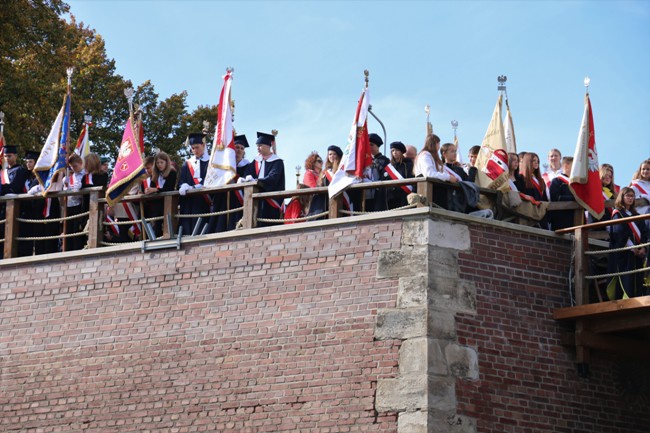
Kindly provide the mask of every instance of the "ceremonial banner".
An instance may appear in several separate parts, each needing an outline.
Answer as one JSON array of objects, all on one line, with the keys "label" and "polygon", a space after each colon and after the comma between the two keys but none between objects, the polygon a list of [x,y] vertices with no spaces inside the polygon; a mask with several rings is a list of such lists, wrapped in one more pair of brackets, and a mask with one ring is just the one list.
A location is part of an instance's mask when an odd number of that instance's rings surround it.
[{"label": "ceremonial banner", "polygon": [[68,90],[64,99],[63,105],[58,115],[53,124],[50,132],[33,170],[39,183],[43,189],[43,195],[46,195],[52,186],[52,181],[57,173],[62,172],[62,177],[65,173],[67,168],[66,155],[66,150],[68,142],[71,104],[71,100],[70,89],[68,85]]},{"label": "ceremonial banner", "polygon": [[594,218],[599,219],[603,216],[605,207],[602,192],[602,187],[599,172],[598,155],[596,149],[593,116],[588,93],[585,97],[584,111],[575,151],[573,164],[570,176],[570,182],[569,187],[576,201],[588,211]]},{"label": "ceremonial banner", "polygon": [[505,136],[502,119],[502,97],[500,94],[494,109],[492,118],[489,125],[481,145],[481,148],[477,157],[476,165],[478,170],[477,179],[478,186],[487,188],[491,187],[497,189],[507,183],[508,174],[507,170],[498,177],[493,179],[489,177],[488,164],[490,161],[494,161],[493,155],[496,150],[501,150],[506,153]]},{"label": "ceremonial banner", "polygon": [[506,100],[507,113],[506,111],[506,117],[504,121],[505,124],[504,127],[506,150],[509,153],[517,153],[516,144],[515,133],[512,118],[508,103]]},{"label": "ceremonial banner", "polygon": [[114,206],[135,185],[146,175],[141,154],[139,150],[139,141],[136,137],[134,130],[132,117],[130,116],[126,124],[119,153],[116,161],[112,177],[106,192],[106,199],[110,206]]},{"label": "ceremonial banner", "polygon": [[74,152],[84,158],[90,153],[90,148],[88,134],[88,128],[89,124],[85,122],[83,128],[77,142]]},{"label": "ceremonial banner", "polygon": [[365,168],[372,164],[372,157],[370,153],[370,147],[367,126],[367,119],[369,103],[369,89],[365,88],[359,101],[348,139],[348,142],[338,169],[328,187],[329,197],[333,198],[350,185],[361,182]]},{"label": "ceremonial banner", "polygon": [[204,184],[206,186],[218,186],[228,184],[236,175],[236,161],[234,139],[234,133],[232,121],[231,100],[231,93],[232,73],[229,69],[224,77],[224,81],[219,100],[217,122],[211,154]]}]

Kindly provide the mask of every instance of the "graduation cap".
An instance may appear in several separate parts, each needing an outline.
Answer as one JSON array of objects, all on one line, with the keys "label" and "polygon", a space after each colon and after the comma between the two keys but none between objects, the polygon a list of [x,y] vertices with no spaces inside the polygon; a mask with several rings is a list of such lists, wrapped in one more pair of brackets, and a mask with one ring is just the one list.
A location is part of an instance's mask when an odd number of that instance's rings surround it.
[{"label": "graduation cap", "polygon": [[4,146],[4,153],[7,154],[17,154],[17,151],[18,147],[14,145],[6,145],[8,146]]},{"label": "graduation cap", "polygon": [[390,144],[390,149],[395,149],[400,151],[404,154],[406,153],[406,149],[405,145],[401,142],[399,141],[395,141]]},{"label": "graduation cap", "polygon": [[40,154],[41,153],[33,150],[29,150],[28,152],[27,150],[24,159],[27,160],[38,160]]},{"label": "graduation cap", "polygon": [[257,132],[257,139],[256,144],[258,145],[263,144],[265,145],[272,146],[272,144],[275,140],[275,137],[271,134],[261,132]]},{"label": "graduation cap", "polygon": [[241,145],[246,148],[250,147],[249,146],[249,144],[245,135],[246,134],[241,134],[243,135],[236,135],[234,138],[234,143],[237,144]]},{"label": "graduation cap", "polygon": [[190,133],[187,138],[187,141],[188,145],[203,144],[205,144],[205,134],[203,133]]}]

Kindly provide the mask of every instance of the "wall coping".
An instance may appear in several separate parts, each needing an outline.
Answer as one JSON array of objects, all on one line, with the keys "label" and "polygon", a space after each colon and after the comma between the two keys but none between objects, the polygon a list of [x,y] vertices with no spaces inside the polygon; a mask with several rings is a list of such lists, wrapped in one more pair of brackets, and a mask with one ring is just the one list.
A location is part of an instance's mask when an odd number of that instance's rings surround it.
[{"label": "wall coping", "polygon": [[[396,211],[385,211],[356,216],[344,217],[283,225],[237,230],[227,232],[184,237],[181,242],[181,246],[217,240],[243,238],[248,236],[292,232],[307,229],[315,229],[334,226],[346,226],[354,224],[390,219],[411,219],[415,217],[430,216],[439,216],[469,224],[490,226],[517,232],[558,239],[571,240],[571,235],[558,235],[551,231],[507,222],[482,218],[443,209],[423,207]],[[119,245],[80,250],[6,259],[0,260],[0,270],[8,268],[15,265],[30,264],[105,255],[113,255],[123,252],[139,252],[142,248],[142,241],[120,244]]]}]

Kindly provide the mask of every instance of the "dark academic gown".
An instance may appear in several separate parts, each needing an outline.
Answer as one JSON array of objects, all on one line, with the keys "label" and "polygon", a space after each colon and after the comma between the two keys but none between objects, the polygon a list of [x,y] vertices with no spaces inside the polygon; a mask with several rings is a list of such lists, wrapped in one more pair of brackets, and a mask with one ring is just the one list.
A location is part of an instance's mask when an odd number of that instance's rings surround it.
[{"label": "dark academic gown", "polygon": [[[575,201],[575,199],[569,188],[569,178],[564,174],[560,174],[551,181],[549,190],[550,190],[550,202],[569,201]],[[553,211],[548,213],[548,219],[552,230],[557,230],[574,226],[573,225],[574,211],[570,210],[563,210],[559,211]]]},{"label": "dark academic gown", "polygon": [[[16,195],[24,193],[24,188],[29,176],[29,172],[24,167],[17,165],[7,169],[7,175],[9,182],[7,183],[2,182],[0,191],[2,196],[9,194],[16,194]],[[6,204],[2,203],[0,206],[0,220],[4,220],[6,217]],[[4,239],[5,233],[5,224],[0,224],[0,238]],[[3,257],[4,248],[2,243],[0,246],[0,258]],[[20,228],[19,230],[19,237],[20,235]]]},{"label": "dark academic gown", "polygon": [[[387,188],[379,188],[372,190],[366,190],[366,194],[365,207],[366,211],[382,211],[388,209],[387,196]],[[384,180],[385,172],[385,167],[390,163],[390,159],[380,153],[372,157],[373,159],[371,167],[372,181]],[[368,197],[369,194],[374,197]]]},{"label": "dark academic gown", "polygon": [[[174,191],[176,187],[176,180],[177,176],[176,171],[172,169],[166,178],[159,177],[156,181],[149,177],[142,181],[143,192],[147,187],[155,187],[159,193],[162,192]],[[164,215],[164,198],[159,198],[157,199],[151,199],[144,202],[144,213],[146,218],[150,218],[162,216]],[[151,223],[157,237],[162,236],[163,220],[159,220]]]},{"label": "dark academic gown", "polygon": [[[393,209],[404,206],[408,204],[407,197],[410,192],[407,192],[408,186],[404,185],[403,187],[397,187],[389,188],[387,192],[388,209]],[[405,179],[413,177],[413,162],[404,157],[400,163],[392,162],[391,164],[400,175]],[[386,171],[383,179],[388,180],[394,180]]]},{"label": "dark academic gown", "polygon": [[[648,241],[648,230],[643,220],[630,223],[618,224],[610,226],[610,240],[609,245],[610,249],[625,247],[629,241],[636,245],[644,243]],[[622,290],[623,288],[629,297],[646,296],[646,289],[643,287],[644,273],[640,272],[616,277],[612,283],[616,288],[616,299],[621,299],[623,296]],[[622,272],[643,268],[644,258],[635,256],[631,250],[610,253],[608,259],[608,273]],[[636,215],[620,209],[614,209],[612,215],[612,220],[614,220],[626,217]]]},{"label": "dark academic gown", "polygon": [[[194,156],[184,163],[180,171],[179,188],[184,184],[193,186],[199,183],[203,185],[209,162],[209,158],[206,153],[198,162]],[[209,195],[205,194],[194,194],[180,197],[180,206],[181,214],[201,214],[210,212],[211,202]],[[199,218],[182,218],[180,223],[183,230],[183,236],[191,235]],[[192,174],[197,168],[200,169],[199,179],[195,178]],[[206,224],[208,220],[204,218],[202,223]]]},{"label": "dark academic gown", "polygon": [[[20,202],[20,217],[26,219],[36,219],[34,215],[34,200],[25,200]],[[19,237],[34,237],[39,224],[23,222],[19,222],[18,225]],[[34,240],[30,241],[20,241],[18,244],[18,256],[21,257],[30,256],[34,254]],[[34,186],[38,184],[35,175],[27,170],[27,176],[21,194],[25,194]]]},{"label": "dark academic gown", "polygon": [[[256,179],[262,191],[267,192],[284,191],[285,185],[285,177],[283,161],[276,155],[271,155],[268,159],[264,160],[259,154],[250,165],[247,166],[246,173]],[[265,199],[258,202],[258,218],[275,219],[280,219],[282,204],[282,199]],[[257,226],[261,227],[275,225],[272,223],[258,222]]]}]

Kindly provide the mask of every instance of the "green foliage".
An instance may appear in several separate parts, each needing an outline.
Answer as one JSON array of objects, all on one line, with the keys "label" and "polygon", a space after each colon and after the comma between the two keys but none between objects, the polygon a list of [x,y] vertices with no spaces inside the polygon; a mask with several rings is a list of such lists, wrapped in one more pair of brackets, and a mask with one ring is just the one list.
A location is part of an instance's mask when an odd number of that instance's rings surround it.
[{"label": "green foliage", "polygon": [[[116,73],[115,61],[107,57],[104,40],[94,29],[77,22],[73,15],[67,22],[63,17],[69,10],[69,6],[61,0],[11,0],[3,3],[0,12],[2,31],[0,38],[0,110],[5,113],[5,137],[8,144],[19,145],[23,151],[31,149],[40,150],[62,103],[66,87],[66,67],[73,66],[72,94],[71,145],[75,144],[82,127],[85,113],[93,117],[89,137],[93,143],[92,152],[116,158],[128,113],[128,104],[124,94],[125,89],[133,84]],[[182,91],[160,101],[152,83],[148,80],[136,88],[134,102],[142,111],[144,125],[146,154],[151,154],[153,148],[163,150],[180,163],[188,153],[183,144],[188,131],[201,131],[203,120],[210,120],[213,129],[216,116],[216,107],[200,107],[188,114],[186,101],[187,91]]]}]

